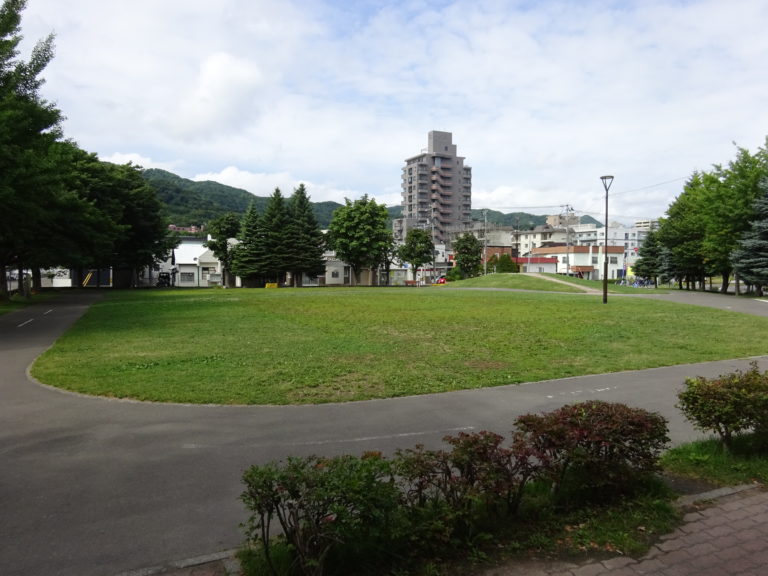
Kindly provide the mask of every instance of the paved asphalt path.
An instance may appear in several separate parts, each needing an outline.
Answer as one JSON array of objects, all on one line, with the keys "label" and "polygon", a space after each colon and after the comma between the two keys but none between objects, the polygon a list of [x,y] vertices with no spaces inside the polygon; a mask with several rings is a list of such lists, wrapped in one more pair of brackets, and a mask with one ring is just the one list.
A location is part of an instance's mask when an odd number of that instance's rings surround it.
[{"label": "paved asphalt path", "polygon": [[[464,430],[492,430],[507,435],[517,414],[550,410],[570,402],[594,398],[625,403],[659,412],[669,419],[672,439],[676,443],[699,437],[675,409],[676,393],[687,376],[711,376],[749,367],[747,359],[557,380],[523,385],[389,400],[301,407],[244,407],[154,404],[80,396],[45,387],[29,379],[26,372],[32,361],[70,327],[99,296],[92,292],[63,293],[54,300],[0,316],[0,575],[40,575],[107,576],[236,547],[243,541],[239,525],[246,517],[239,499],[242,471],[249,465],[293,455],[355,453],[373,449],[388,451],[420,443],[436,447],[444,435]],[[768,302],[715,295],[675,292],[662,298],[768,316]],[[768,369],[768,357],[761,357],[761,369]]]}]

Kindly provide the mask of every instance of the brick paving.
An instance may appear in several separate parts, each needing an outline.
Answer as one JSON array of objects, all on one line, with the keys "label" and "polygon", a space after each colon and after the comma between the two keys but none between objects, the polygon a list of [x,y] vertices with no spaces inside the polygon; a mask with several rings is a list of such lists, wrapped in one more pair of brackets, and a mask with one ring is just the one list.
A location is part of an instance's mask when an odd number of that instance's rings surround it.
[{"label": "brick paving", "polygon": [[618,557],[597,561],[586,560],[578,563],[550,562],[518,562],[486,571],[481,576],[636,576],[643,575],[668,576],[768,576],[768,488],[756,486],[744,486],[717,490],[700,495],[681,498],[678,503],[687,511],[682,526],[662,538],[641,558]]}]

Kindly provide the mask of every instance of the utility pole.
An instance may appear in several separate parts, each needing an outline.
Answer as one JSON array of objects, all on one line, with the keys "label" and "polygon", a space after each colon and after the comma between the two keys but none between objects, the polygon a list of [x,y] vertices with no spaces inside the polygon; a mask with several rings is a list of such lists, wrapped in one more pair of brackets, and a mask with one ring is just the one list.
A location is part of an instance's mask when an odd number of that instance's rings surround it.
[{"label": "utility pole", "polygon": [[484,226],[483,243],[483,251],[484,271],[484,275],[487,275],[487,210],[483,209]]},{"label": "utility pole", "polygon": [[570,229],[571,213],[573,209],[569,204],[565,204],[567,205],[562,206],[565,215],[564,218],[564,222],[566,233],[566,275],[570,277],[570,256],[571,258],[570,249],[571,244],[570,241]]}]

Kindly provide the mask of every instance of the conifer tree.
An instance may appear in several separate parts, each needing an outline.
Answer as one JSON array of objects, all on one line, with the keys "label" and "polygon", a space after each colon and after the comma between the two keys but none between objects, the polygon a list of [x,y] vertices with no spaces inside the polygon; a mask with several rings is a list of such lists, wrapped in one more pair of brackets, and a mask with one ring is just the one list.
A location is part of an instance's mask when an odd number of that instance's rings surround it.
[{"label": "conifer tree", "polygon": [[751,224],[750,230],[744,233],[738,247],[732,254],[732,260],[733,266],[739,278],[754,287],[758,296],[763,296],[763,287],[768,285],[768,179],[763,179],[759,185],[763,193],[754,203],[754,209],[757,217]]},{"label": "conifer tree", "polygon": [[293,285],[297,287],[302,285],[302,279],[304,274],[310,277],[314,277],[324,273],[325,269],[324,250],[324,238],[316,219],[304,184],[300,184],[295,190],[289,201],[288,209],[290,218],[289,227],[288,257],[286,263],[286,269],[292,273]]},{"label": "conifer tree", "polygon": [[264,279],[264,274],[262,266],[263,258],[263,236],[261,228],[259,215],[253,200],[247,209],[243,219],[239,238],[240,242],[233,248],[231,256],[231,268],[233,273],[241,278],[245,287],[254,287],[263,285]]},{"label": "conifer tree", "polygon": [[261,236],[263,245],[261,267],[268,282],[283,283],[290,255],[289,219],[287,206],[279,188],[276,188],[273,194],[270,198],[260,219]]}]

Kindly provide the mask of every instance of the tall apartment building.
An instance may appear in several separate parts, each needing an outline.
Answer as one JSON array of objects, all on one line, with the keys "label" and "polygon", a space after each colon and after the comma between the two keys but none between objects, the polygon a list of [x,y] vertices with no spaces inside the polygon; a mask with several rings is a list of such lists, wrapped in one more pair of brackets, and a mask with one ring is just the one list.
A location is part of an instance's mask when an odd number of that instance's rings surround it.
[{"label": "tall apartment building", "polygon": [[393,232],[396,241],[404,241],[408,230],[412,228],[421,228],[431,231],[433,240],[436,244],[444,244],[447,239],[447,229],[471,225],[471,168],[464,165],[464,157],[458,156],[456,146],[452,142],[451,132],[430,131],[428,135],[428,147],[416,155],[407,159],[402,171],[402,218],[395,220],[393,224]]}]

